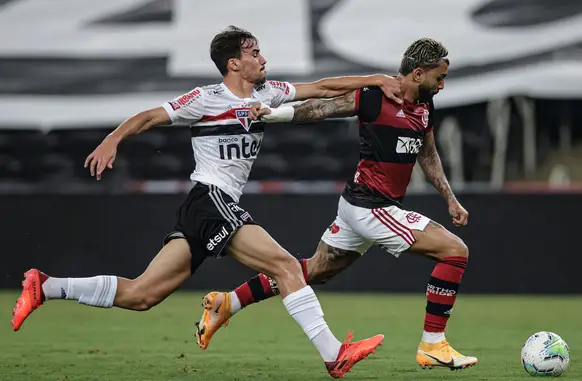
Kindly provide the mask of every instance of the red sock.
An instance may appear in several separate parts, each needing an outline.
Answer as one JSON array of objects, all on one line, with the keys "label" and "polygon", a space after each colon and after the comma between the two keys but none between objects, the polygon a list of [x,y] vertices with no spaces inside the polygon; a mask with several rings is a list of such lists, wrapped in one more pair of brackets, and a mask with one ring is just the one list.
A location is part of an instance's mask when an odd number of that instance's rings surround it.
[{"label": "red sock", "polygon": [[[239,299],[243,308],[248,305],[262,301],[276,295],[279,295],[279,290],[275,281],[263,274],[260,274],[252,278],[235,289],[234,291]],[[301,259],[300,262],[303,274],[307,282],[307,259]]]},{"label": "red sock", "polygon": [[424,324],[424,331],[429,332],[444,332],[454,304],[462,277],[467,265],[467,257],[446,257],[435,266],[428,284],[426,293],[427,299],[426,314]]}]

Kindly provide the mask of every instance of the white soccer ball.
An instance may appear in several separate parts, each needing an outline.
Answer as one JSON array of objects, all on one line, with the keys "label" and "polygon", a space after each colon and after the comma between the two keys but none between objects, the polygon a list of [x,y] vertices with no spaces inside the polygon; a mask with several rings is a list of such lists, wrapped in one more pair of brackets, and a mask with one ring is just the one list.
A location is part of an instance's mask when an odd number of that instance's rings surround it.
[{"label": "white soccer ball", "polygon": [[559,376],[567,370],[570,358],[570,351],[566,342],[557,334],[550,332],[542,331],[535,334],[528,338],[524,344],[521,351],[521,361],[526,371],[533,376]]}]

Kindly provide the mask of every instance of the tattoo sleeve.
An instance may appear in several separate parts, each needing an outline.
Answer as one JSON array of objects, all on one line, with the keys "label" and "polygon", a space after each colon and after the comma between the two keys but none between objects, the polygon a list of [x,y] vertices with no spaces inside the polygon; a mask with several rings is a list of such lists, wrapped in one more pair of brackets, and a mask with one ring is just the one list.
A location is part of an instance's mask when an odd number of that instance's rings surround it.
[{"label": "tattoo sleeve", "polygon": [[328,99],[311,99],[294,106],[294,114],[293,121],[313,121],[323,119],[330,117],[345,117],[355,115],[356,103],[355,101],[356,91],[351,92],[339,97]]},{"label": "tattoo sleeve", "polygon": [[418,162],[427,177],[437,190],[448,202],[456,199],[444,172],[440,158],[435,145],[434,133],[432,131],[426,134],[423,147],[422,146],[418,156]]}]

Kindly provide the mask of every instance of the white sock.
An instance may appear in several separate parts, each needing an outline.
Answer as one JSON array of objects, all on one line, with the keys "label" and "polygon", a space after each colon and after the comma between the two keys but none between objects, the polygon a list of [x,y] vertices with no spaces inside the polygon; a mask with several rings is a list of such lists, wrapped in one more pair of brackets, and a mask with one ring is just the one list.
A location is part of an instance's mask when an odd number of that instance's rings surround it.
[{"label": "white sock", "polygon": [[232,315],[233,315],[242,309],[242,306],[240,301],[235,291],[229,293],[231,297],[231,311]]},{"label": "white sock", "polygon": [[96,276],[88,278],[57,278],[49,277],[42,285],[43,291],[46,299],[61,299],[76,300],[80,303],[92,306],[109,308],[112,307],[117,289],[117,277],[113,276]]},{"label": "white sock", "polygon": [[423,331],[422,340],[424,342],[433,344],[438,343],[444,340],[445,340],[445,333],[443,332],[429,332]]},{"label": "white sock", "polygon": [[324,319],[324,314],[317,298],[310,285],[299,290],[288,295],[283,302],[289,313],[297,322],[301,326],[308,337],[316,347],[325,362],[336,361],[341,345],[341,344],[329,329]]}]

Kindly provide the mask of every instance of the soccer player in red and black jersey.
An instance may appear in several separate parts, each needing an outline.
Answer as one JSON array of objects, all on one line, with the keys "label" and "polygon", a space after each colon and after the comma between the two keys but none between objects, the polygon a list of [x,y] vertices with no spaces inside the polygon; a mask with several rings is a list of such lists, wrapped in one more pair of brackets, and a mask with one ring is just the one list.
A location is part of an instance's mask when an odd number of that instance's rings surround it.
[{"label": "soccer player in red and black jersey", "polygon": [[[378,87],[366,87],[332,99],[313,99],[298,105],[271,109],[266,107],[255,110],[256,116],[268,122],[291,120],[299,122],[317,120],[329,117],[357,116],[359,120],[360,158],[355,175],[341,195],[336,219],[324,233],[314,257],[301,261],[306,281],[311,284],[323,283],[347,267],[374,245],[396,256],[407,250],[429,257],[437,261],[426,290],[427,302],[423,333],[416,357],[418,364],[424,368],[436,366],[460,369],[477,364],[477,358],[463,355],[453,349],[445,339],[445,328],[451,313],[468,259],[468,250],[463,241],[439,224],[416,212],[404,210],[401,205],[416,162],[448,203],[449,212],[456,226],[465,226],[468,221],[468,213],[456,198],[446,178],[435,144],[433,128],[433,96],[443,89],[449,66],[448,52],[440,42],[424,37],[411,44],[404,54],[398,77],[402,84],[403,105],[387,99]],[[212,305],[215,300],[226,300],[231,307],[231,312],[213,313],[206,311],[200,323],[206,327],[204,340],[208,344],[215,331],[240,309],[278,293],[276,282],[261,273],[230,293],[212,292],[205,297],[205,305]]]}]

